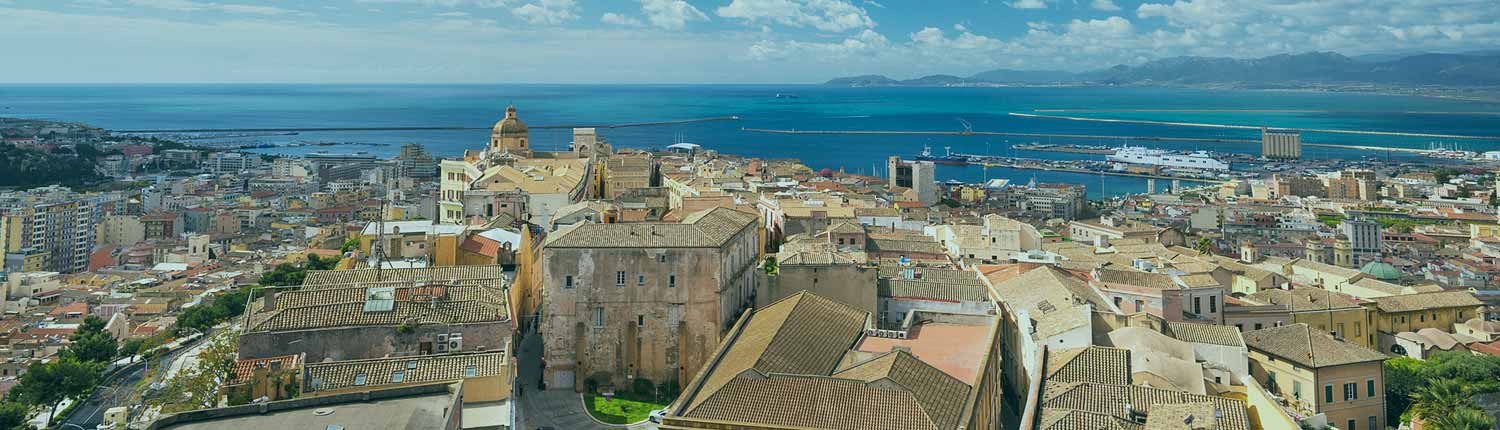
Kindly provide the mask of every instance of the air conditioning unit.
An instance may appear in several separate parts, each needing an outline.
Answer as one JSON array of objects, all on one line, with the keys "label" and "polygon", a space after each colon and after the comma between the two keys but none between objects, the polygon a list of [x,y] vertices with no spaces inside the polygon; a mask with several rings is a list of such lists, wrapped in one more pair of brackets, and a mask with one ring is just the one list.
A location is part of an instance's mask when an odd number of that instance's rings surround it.
[{"label": "air conditioning unit", "polygon": [[908,332],[904,331],[896,331],[896,337],[899,339],[906,339],[908,335]]},{"label": "air conditioning unit", "polygon": [[453,334],[449,336],[447,345],[449,352],[458,352],[462,350],[462,336],[459,334]]},{"label": "air conditioning unit", "polygon": [[438,334],[435,344],[435,351],[441,353],[448,352],[449,348],[449,338],[448,334]]}]

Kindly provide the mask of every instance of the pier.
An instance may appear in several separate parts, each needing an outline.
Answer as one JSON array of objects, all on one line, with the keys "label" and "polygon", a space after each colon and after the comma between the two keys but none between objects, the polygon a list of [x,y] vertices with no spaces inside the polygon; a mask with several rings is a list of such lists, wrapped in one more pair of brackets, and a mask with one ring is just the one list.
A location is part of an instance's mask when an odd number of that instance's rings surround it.
[{"label": "pier", "polygon": [[[943,136],[988,136],[1087,139],[1127,141],[1170,142],[1206,142],[1251,144],[1258,145],[1262,142],[1257,139],[1178,137],[1160,136],[1069,134],[1001,132],[983,131],[910,131],[888,130],[797,130],[741,128],[744,132],[804,135],[890,135]],[[1358,150],[1423,154],[1431,152],[1423,149],[1359,145],[1307,143],[1303,142],[1302,146]],[[1259,127],[1244,127],[1259,130]]]},{"label": "pier", "polygon": [[[132,130],[114,130],[115,133],[128,134],[173,133],[281,133],[326,132],[385,131],[448,131],[489,130],[493,127],[431,126],[414,126],[410,127],[312,127],[290,128],[237,128],[215,129],[154,129]],[[728,121],[739,121],[739,116],[730,115],[722,116],[690,119],[614,124],[594,125],[576,124],[528,126],[532,129],[561,129],[584,128],[613,129],[635,127],[661,126],[705,122]]]},{"label": "pier", "polygon": [[[1007,115],[1019,117],[1094,122],[1159,125],[1208,128],[1254,130],[1260,130],[1260,126],[1163,121],[1081,117],[1017,113],[1012,112]],[[1320,133],[1366,135],[1439,138],[1445,139],[1488,140],[1500,141],[1500,136],[1484,136],[1426,133],[1392,132],[1356,130],[1323,129],[1307,128],[1290,128],[1276,127],[1280,130],[1308,133]]]},{"label": "pier", "polygon": [[1229,182],[1223,180],[1163,175],[1159,175],[1103,170],[1093,170],[1075,167],[1064,167],[1049,165],[1036,160],[1029,162],[1025,162],[1020,159],[1011,159],[1012,161],[994,161],[972,162],[970,164],[982,166],[986,168],[1003,168],[1050,171],[1085,174],[1127,177],[1156,180],[1166,180],[1212,184],[1223,184]]}]

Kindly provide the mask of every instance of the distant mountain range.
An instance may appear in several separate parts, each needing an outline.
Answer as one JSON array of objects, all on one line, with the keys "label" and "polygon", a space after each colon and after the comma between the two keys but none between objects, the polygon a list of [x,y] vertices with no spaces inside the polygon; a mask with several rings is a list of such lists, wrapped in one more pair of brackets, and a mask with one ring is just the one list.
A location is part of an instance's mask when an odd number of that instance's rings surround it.
[{"label": "distant mountain range", "polygon": [[1300,54],[1285,54],[1253,59],[1240,59],[1216,57],[1176,57],[1152,61],[1136,66],[1118,65],[1107,69],[1081,72],[1051,71],[992,70],[965,77],[950,75],[934,75],[899,81],[882,75],[866,75],[829,80],[826,85],[853,86],[928,86],[1086,84],[1109,85],[1227,85],[1250,86],[1290,86],[1312,84],[1374,84],[1472,86],[1500,85],[1500,49],[1456,54],[1422,53],[1402,55],[1366,55],[1354,58],[1331,52],[1312,52]]}]

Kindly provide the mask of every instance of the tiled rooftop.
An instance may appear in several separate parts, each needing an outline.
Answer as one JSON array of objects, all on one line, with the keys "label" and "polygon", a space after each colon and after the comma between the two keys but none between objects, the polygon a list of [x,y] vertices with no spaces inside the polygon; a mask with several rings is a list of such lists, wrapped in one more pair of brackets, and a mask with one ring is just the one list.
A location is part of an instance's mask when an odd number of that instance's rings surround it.
[{"label": "tiled rooftop", "polygon": [[306,365],[304,383],[307,392],[329,391],[359,386],[373,387],[396,384],[419,384],[509,374],[506,350],[486,352],[434,355],[311,363]]},{"label": "tiled rooftop", "polygon": [[264,300],[257,300],[251,305],[248,332],[285,331],[353,326],[396,325],[412,320],[418,323],[454,324],[505,321],[510,317],[502,289],[474,286],[422,286],[390,287],[394,290],[389,310],[371,310],[367,306],[369,289],[363,286],[284,291],[276,294],[274,310],[266,310]]}]

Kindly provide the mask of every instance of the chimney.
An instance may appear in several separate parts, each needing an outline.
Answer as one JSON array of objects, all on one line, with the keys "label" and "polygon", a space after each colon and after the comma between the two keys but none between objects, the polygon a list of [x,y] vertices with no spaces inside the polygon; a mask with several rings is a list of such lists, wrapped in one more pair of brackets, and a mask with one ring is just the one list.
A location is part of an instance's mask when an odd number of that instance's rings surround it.
[{"label": "chimney", "polygon": [[263,302],[263,311],[272,311],[276,310],[275,292],[269,291],[264,291]]}]

